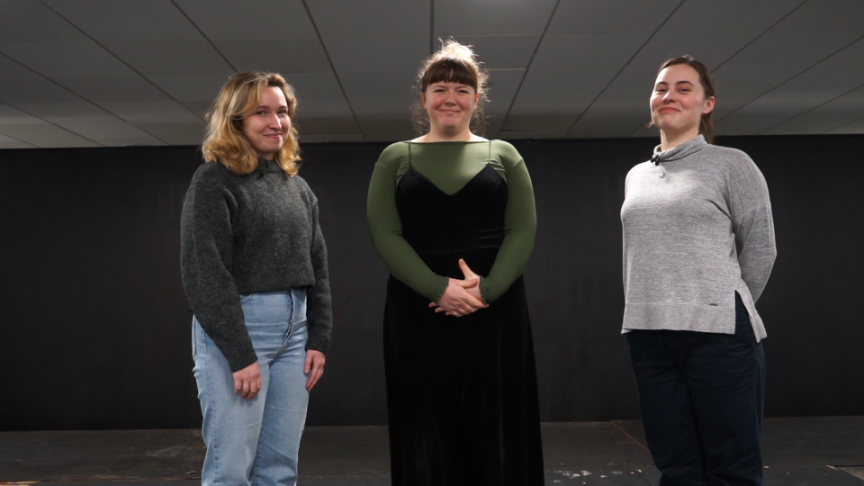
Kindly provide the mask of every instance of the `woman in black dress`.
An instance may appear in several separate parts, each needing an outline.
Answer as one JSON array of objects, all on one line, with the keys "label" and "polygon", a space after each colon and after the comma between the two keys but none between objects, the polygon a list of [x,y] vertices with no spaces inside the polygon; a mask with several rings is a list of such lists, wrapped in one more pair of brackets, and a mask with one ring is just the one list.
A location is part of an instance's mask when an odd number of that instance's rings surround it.
[{"label": "woman in black dress", "polygon": [[396,143],[386,148],[377,162],[370,185],[367,213],[374,246],[391,273],[385,311],[384,336],[393,485],[542,485],[544,481],[535,366],[525,290],[521,275],[533,247],[536,219],[532,187],[524,161],[508,142],[487,140],[471,133],[472,118],[481,125],[485,78],[469,48],[450,41],[426,61],[419,74],[419,98],[429,123],[428,133],[414,140]]}]

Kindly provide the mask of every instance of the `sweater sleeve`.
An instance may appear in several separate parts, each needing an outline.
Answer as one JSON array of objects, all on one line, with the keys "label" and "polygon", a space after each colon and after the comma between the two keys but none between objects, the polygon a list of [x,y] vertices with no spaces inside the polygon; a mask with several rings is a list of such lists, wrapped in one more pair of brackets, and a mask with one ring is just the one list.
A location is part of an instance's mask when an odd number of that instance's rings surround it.
[{"label": "sweater sleeve", "polygon": [[310,247],[310,255],[315,277],[315,284],[307,290],[307,320],[309,331],[309,337],[305,349],[319,351],[326,354],[328,350],[332,328],[332,314],[329,278],[327,249],[319,223],[319,208],[317,198],[312,194],[312,215],[313,235]]},{"label": "sweater sleeve", "polygon": [[425,263],[403,237],[401,221],[395,203],[396,178],[400,161],[405,154],[399,144],[393,144],[383,151],[375,165],[370,183],[367,201],[367,221],[374,248],[390,272],[394,277],[431,301],[437,302],[443,294],[449,282],[448,277],[436,275]]},{"label": "sweater sleeve", "polygon": [[729,198],[741,277],[749,289],[754,302],[759,299],[767,283],[777,254],[770,200],[766,181],[756,165],[749,157],[742,153],[742,158],[734,164],[729,183]]},{"label": "sweater sleeve", "polygon": [[257,357],[246,328],[238,290],[231,274],[233,237],[230,208],[236,205],[232,195],[219,180],[219,171],[224,169],[214,163],[206,163],[196,173],[185,196],[181,219],[181,274],[186,295],[196,319],[226,358],[232,372],[239,370],[256,362]]},{"label": "sweater sleeve", "polygon": [[492,303],[507,291],[512,284],[524,271],[534,246],[537,224],[533,188],[529,174],[523,159],[513,146],[505,142],[495,141],[497,150],[507,175],[508,199],[505,211],[505,233],[503,242],[488,276],[480,280],[480,289],[485,303]]}]

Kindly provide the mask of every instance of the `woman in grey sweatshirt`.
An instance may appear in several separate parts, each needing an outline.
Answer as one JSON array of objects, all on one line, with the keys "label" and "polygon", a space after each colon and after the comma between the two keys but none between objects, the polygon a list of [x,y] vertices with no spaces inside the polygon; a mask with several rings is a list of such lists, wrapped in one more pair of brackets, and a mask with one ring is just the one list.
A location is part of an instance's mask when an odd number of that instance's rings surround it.
[{"label": "woman in grey sweatshirt", "polygon": [[627,176],[621,216],[623,228],[625,310],[623,332],[627,333],[647,439],[654,459],[663,476],[660,485],[698,485],[705,484],[756,485],[762,483],[761,435],[764,389],[764,355],[760,341],[767,335],[755,305],[766,284],[776,255],[771,208],[766,181],[752,160],[742,151],[712,145],[713,133],[711,114],[715,103],[714,84],[705,65],[688,56],[667,60],[658,72],[650,102],[652,123],[660,129],[661,141],[650,160],[635,166]]}]

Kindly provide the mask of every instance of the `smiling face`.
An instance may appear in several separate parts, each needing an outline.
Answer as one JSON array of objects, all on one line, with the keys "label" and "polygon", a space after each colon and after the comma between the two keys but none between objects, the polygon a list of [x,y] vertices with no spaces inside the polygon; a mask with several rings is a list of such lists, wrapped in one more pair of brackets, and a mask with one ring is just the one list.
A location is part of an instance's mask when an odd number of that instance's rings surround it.
[{"label": "smiling face", "polygon": [[283,92],[279,87],[269,86],[262,91],[261,99],[258,106],[252,113],[243,119],[243,133],[257,155],[269,160],[273,160],[276,154],[284,145],[291,127],[291,119],[288,112],[287,102]]},{"label": "smiling face", "polygon": [[693,68],[685,64],[676,64],[663,69],[657,76],[650,102],[652,121],[667,138],[682,138],[692,134],[692,138],[698,135],[699,127],[703,114],[708,114],[713,110],[715,101],[713,96],[705,100],[705,92],[699,73]]},{"label": "smiling face", "polygon": [[431,83],[421,95],[424,107],[429,117],[431,131],[443,135],[451,136],[466,132],[470,134],[470,123],[473,112],[477,108],[478,96],[474,88],[469,85],[448,81]]}]

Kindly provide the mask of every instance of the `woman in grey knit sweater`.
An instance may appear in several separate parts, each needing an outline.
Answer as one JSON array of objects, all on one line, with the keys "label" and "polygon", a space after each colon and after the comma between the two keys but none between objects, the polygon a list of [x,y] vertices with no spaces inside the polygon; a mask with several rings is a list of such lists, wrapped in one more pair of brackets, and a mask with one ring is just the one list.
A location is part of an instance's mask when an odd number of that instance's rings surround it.
[{"label": "woman in grey knit sweater", "polygon": [[665,61],[658,73],[650,102],[652,123],[660,129],[661,141],[650,160],[635,166],[627,176],[621,217],[623,226],[625,310],[623,331],[628,337],[646,435],[655,463],[662,473],[660,485],[757,485],[762,483],[761,436],[765,368],[761,340],[767,335],[755,305],[766,284],[776,255],[771,208],[766,181],[752,160],[742,151],[712,145],[713,133],[711,114],[715,103],[713,82],[706,66],[688,56]]},{"label": "woman in grey knit sweater", "polygon": [[202,475],[202,485],[296,484],[299,441],[305,422],[309,392],[322,374],[332,325],[326,248],[318,222],[318,202],[307,183],[297,175],[299,152],[296,132],[290,123],[297,102],[292,90],[280,75],[272,73],[240,73],[231,77],[222,89],[208,117],[208,134],[201,149],[206,161],[194,175],[184,201],[181,223],[181,266],[184,288],[193,312],[193,345],[194,369],[203,415],[202,433],[207,449]]}]

